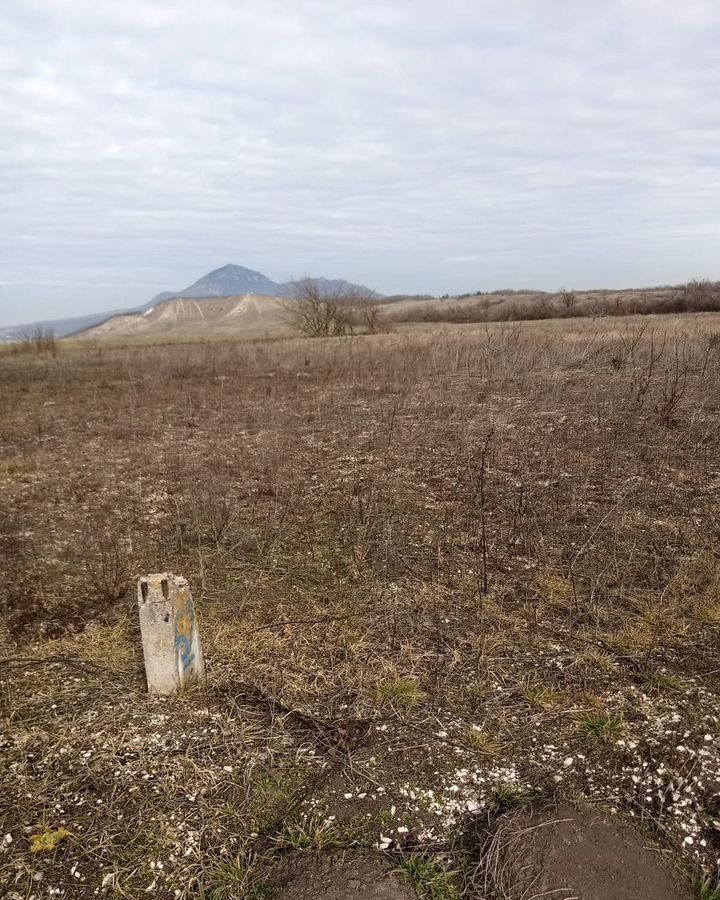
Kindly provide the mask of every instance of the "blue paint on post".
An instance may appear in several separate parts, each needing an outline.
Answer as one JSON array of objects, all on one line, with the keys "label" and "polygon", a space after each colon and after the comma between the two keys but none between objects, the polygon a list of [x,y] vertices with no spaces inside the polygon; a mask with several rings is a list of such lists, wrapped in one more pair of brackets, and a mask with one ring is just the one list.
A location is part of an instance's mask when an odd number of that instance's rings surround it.
[{"label": "blue paint on post", "polygon": [[195,655],[193,647],[193,637],[196,625],[192,599],[188,594],[183,605],[177,609],[175,617],[175,649],[179,656],[183,674],[191,667],[195,659]]}]

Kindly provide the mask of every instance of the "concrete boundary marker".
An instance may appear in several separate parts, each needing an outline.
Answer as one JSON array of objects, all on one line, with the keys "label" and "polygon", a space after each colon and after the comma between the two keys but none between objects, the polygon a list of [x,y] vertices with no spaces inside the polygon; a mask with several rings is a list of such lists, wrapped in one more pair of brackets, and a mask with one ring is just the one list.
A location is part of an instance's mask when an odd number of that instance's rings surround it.
[{"label": "concrete boundary marker", "polygon": [[189,585],[185,578],[168,573],[145,575],[138,580],[137,597],[145,668],[149,693],[166,695],[177,693],[205,675],[205,666],[198,625]]}]

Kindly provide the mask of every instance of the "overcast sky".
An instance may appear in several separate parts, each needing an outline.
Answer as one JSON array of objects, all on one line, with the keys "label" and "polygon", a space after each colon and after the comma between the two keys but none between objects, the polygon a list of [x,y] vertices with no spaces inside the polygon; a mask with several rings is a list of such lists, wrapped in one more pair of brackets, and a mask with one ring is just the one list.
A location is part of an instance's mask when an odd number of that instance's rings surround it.
[{"label": "overcast sky", "polygon": [[212,268],[234,261],[280,280],[308,274],[357,280],[381,292],[455,292],[503,287],[637,286],[720,276],[720,2],[610,0],[600,3],[557,0],[378,0],[258,0],[122,0],[1,0],[0,25],[0,325],[139,304],[161,290],[182,288]]}]

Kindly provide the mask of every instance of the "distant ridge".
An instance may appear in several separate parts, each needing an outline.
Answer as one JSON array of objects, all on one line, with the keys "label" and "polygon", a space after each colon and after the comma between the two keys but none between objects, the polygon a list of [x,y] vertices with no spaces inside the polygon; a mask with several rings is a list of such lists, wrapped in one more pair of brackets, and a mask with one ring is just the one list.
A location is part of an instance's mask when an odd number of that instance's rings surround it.
[{"label": "distant ridge", "polygon": [[52,330],[57,337],[66,337],[92,327],[114,316],[137,310],[117,309],[99,314],[98,313],[62,319],[37,321],[29,324],[13,326],[0,326],[0,343],[18,340],[39,328]]},{"label": "distant ridge", "polygon": [[[188,287],[178,291],[162,292],[147,303],[140,306],[73,317],[39,321],[23,325],[0,327],[0,342],[17,340],[37,328],[51,329],[57,337],[67,337],[94,327],[117,315],[141,313],[165,301],[176,299],[211,299],[247,295],[287,298],[294,295],[298,281],[275,282],[260,272],[234,264],[228,264],[206,274]],[[324,294],[336,293],[340,288],[371,294],[375,293],[364,287],[341,279],[320,278],[307,279],[317,284]]]},{"label": "distant ridge", "polygon": [[[250,294],[288,298],[293,296],[298,285],[299,281],[275,282],[260,272],[234,264],[228,264],[206,274],[188,287],[176,292],[161,292],[145,308],[170,299],[198,299],[237,296]],[[375,293],[364,286],[351,283],[341,279],[328,279],[321,277],[308,279],[317,285],[324,294],[332,294],[342,289],[355,290],[370,294]]]}]

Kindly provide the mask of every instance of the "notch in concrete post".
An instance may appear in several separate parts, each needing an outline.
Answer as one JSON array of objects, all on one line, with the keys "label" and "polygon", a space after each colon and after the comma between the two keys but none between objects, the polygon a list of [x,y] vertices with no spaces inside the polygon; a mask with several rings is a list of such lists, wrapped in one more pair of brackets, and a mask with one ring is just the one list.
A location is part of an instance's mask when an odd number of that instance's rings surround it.
[{"label": "notch in concrete post", "polygon": [[140,624],[148,690],[150,694],[172,694],[182,690],[192,682],[205,676],[205,668],[198,626],[189,585],[184,578],[169,573],[149,574],[139,579],[137,592]]}]

